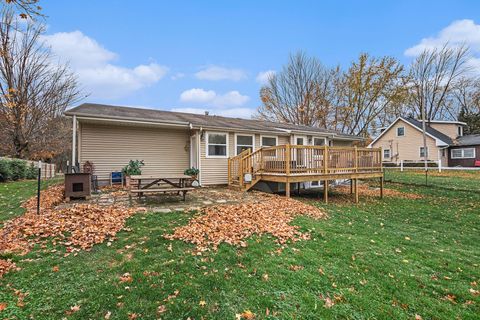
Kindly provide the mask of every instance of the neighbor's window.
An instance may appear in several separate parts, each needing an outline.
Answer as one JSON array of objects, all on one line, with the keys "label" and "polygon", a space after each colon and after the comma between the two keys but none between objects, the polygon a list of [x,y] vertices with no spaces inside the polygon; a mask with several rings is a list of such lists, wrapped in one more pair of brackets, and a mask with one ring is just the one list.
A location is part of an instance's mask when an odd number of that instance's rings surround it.
[{"label": "neighbor's window", "polygon": [[383,151],[383,155],[384,159],[390,159],[391,156],[390,149],[384,149]]},{"label": "neighbor's window", "polygon": [[253,150],[254,139],[253,136],[249,135],[237,135],[236,138],[236,152],[237,156],[239,154],[245,150],[250,149],[252,152]]},{"label": "neighbor's window", "polygon": [[398,127],[397,130],[397,136],[405,136],[405,127]]},{"label": "neighbor's window", "polygon": [[428,157],[428,148],[427,146],[426,153],[425,155],[425,149],[424,147],[420,147],[420,157]]},{"label": "neighbor's window", "polygon": [[463,127],[462,126],[458,126],[458,136],[463,136]]},{"label": "neighbor's window", "polygon": [[207,155],[211,157],[226,157],[227,155],[227,134],[225,133],[208,133],[207,136]]},{"label": "neighbor's window", "polygon": [[475,148],[464,148],[460,149],[452,149],[451,152],[451,158],[454,159],[463,159],[474,158],[476,157],[475,152]]},{"label": "neighbor's window", "polygon": [[277,144],[277,138],[275,137],[269,137],[263,136],[261,140],[261,146],[263,147],[276,146]]}]

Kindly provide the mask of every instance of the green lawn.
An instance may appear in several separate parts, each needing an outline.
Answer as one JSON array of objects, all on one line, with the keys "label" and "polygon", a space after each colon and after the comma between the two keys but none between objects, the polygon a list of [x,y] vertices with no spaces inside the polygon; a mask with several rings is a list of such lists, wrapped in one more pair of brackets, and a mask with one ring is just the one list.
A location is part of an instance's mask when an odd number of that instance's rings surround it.
[{"label": "green lawn", "polygon": [[[297,218],[294,222],[312,234],[311,240],[288,245],[281,253],[277,252],[278,246],[268,237],[250,239],[248,247],[237,249],[223,244],[218,251],[200,256],[191,255],[192,246],[179,241],[167,241],[161,236],[176,226],[186,224],[193,214],[187,213],[156,214],[152,213],[138,214],[129,220],[128,230],[120,233],[116,242],[96,246],[91,252],[82,252],[75,256],[63,257],[64,248],[52,248],[46,253],[38,249],[24,256],[12,256],[21,270],[7,274],[0,282],[0,303],[8,303],[0,318],[15,319],[102,319],[110,312],[110,319],[127,319],[135,313],[138,319],[235,319],[235,315],[250,309],[258,319],[415,319],[416,313],[424,319],[477,319],[480,312],[480,298],[468,290],[480,290],[480,193],[391,184],[386,186],[424,195],[423,199],[415,200],[392,198],[378,199],[361,197],[361,204],[318,204],[329,212],[330,220],[316,221],[306,217]],[[3,202],[15,213],[21,199],[27,196],[12,185],[8,188],[0,188]],[[24,306],[17,306],[16,288],[27,294]],[[133,281],[121,283],[119,278],[125,273],[130,273]],[[328,295],[336,304],[326,309],[324,299]],[[81,306],[77,312],[66,314],[73,305]],[[472,183],[467,176],[465,184]],[[53,266],[58,266],[58,272],[54,272]]]}]

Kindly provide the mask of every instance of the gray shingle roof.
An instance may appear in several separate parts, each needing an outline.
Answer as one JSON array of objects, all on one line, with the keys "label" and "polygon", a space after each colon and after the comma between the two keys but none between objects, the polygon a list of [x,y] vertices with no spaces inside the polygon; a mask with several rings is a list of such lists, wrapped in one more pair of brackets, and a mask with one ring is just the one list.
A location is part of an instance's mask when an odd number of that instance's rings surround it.
[{"label": "gray shingle roof", "polygon": [[213,115],[206,115],[167,111],[154,109],[148,109],[87,103],[81,105],[66,111],[66,115],[86,116],[98,118],[134,119],[155,122],[176,122],[187,125],[191,123],[193,126],[199,126],[232,129],[242,129],[262,131],[269,131],[281,133],[285,133],[285,130],[300,131],[322,134],[333,134],[338,137],[357,140],[362,138],[358,136],[345,134],[334,131],[321,128],[259,120],[224,117]]},{"label": "gray shingle roof", "polygon": [[457,138],[454,144],[458,146],[465,146],[480,145],[480,134],[474,134],[470,135],[467,135]]},{"label": "gray shingle roof", "polygon": [[[427,125],[426,130],[429,134],[442,141],[449,145],[453,144],[453,140],[448,136],[437,130]],[[422,127],[422,122],[412,118],[404,118],[404,120],[408,122],[412,125],[416,127],[421,130],[423,130]]]}]

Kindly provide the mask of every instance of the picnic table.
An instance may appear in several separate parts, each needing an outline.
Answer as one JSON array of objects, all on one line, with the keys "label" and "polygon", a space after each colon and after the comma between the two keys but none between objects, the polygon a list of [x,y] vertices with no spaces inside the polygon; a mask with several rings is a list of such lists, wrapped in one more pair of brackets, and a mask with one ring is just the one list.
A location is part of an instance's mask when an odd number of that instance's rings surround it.
[{"label": "picnic table", "polygon": [[182,174],[178,175],[172,174],[170,175],[134,175],[130,176],[131,182],[130,189],[130,193],[136,193],[140,197],[147,193],[171,193],[171,192],[183,195],[183,201],[185,201],[186,196],[186,192],[194,190],[190,183],[193,177],[186,175]]}]

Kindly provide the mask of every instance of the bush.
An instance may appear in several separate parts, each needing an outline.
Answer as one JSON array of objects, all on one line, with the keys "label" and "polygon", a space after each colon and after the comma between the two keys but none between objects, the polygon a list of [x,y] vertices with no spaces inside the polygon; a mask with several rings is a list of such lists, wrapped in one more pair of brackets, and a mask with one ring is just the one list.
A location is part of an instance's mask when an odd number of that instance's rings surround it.
[{"label": "bush", "polygon": [[27,167],[26,174],[26,179],[37,179],[38,175],[38,168],[35,167],[33,163],[32,162],[28,168]]},{"label": "bush", "polygon": [[4,182],[11,179],[11,175],[12,175],[10,164],[10,160],[4,159],[0,159],[0,181],[3,182]]},{"label": "bush", "polygon": [[144,164],[143,160],[130,160],[127,166],[125,166],[122,170],[122,171],[126,176],[137,175],[141,175],[141,167],[145,165]]},{"label": "bush", "polygon": [[196,167],[193,167],[186,169],[184,172],[185,175],[194,176],[194,177],[198,176],[199,172],[199,169],[195,168]]},{"label": "bush", "polygon": [[11,180],[15,181],[21,179],[25,179],[27,172],[27,162],[22,160],[16,159],[14,159],[10,161],[11,176]]}]

